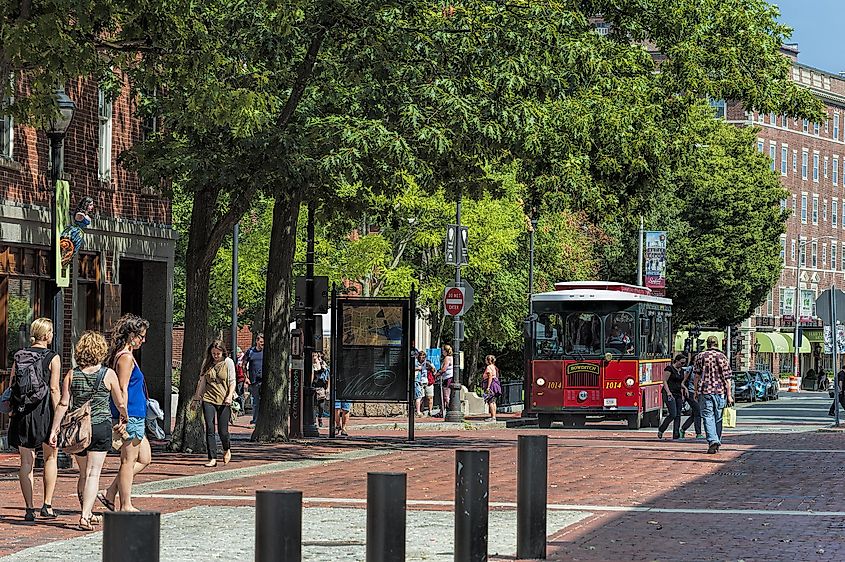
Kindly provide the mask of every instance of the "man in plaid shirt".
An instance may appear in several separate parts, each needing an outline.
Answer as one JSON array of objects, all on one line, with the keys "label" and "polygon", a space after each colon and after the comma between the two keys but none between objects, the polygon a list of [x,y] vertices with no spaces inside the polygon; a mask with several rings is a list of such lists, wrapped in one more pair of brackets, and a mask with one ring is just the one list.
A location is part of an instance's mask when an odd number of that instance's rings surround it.
[{"label": "man in plaid shirt", "polygon": [[714,336],[709,336],[707,340],[707,350],[697,355],[693,366],[695,395],[700,407],[702,419],[708,444],[708,454],[714,454],[718,452],[721,444],[722,420],[724,407],[733,405],[731,386],[732,373],[727,358],[718,348],[718,339]]}]

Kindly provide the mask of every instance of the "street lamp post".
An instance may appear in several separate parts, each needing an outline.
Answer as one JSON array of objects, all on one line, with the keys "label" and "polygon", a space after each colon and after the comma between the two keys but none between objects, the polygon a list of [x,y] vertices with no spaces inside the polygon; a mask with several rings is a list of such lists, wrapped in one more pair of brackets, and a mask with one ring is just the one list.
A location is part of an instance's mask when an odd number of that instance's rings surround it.
[{"label": "street lamp post", "polygon": [[[802,240],[799,235],[798,242],[798,250],[796,270],[795,304],[794,313],[795,311],[794,326],[793,345],[794,349],[793,362],[793,376],[797,378],[800,377],[799,358],[799,351],[800,345],[799,336],[800,314],[801,310],[800,287],[800,275],[802,259],[802,255],[806,258],[806,252],[802,253]],[[799,383],[800,388],[800,378]]]},{"label": "street lamp post", "polygon": [[[464,422],[464,417],[461,407],[461,377],[460,344],[463,334],[463,320],[461,316],[454,316],[453,328],[454,332],[453,347],[453,374],[449,407],[444,418],[448,422]],[[461,240],[461,214],[462,188],[459,183],[456,204],[457,244],[455,275],[455,287],[461,287],[461,265],[462,259]]]},{"label": "street lamp post", "polygon": [[[61,178],[63,171],[63,147],[65,136],[74,116],[75,104],[66,94],[62,86],[56,89],[57,114],[49,121],[49,127],[46,132],[50,143],[51,163],[50,187],[52,191],[51,204],[51,257],[50,262],[54,264],[53,276],[55,281],[59,274],[56,256],[58,251],[60,241],[56,226],[58,218],[57,199],[56,195],[57,183]],[[62,355],[63,323],[64,310],[62,288],[56,285],[52,291],[51,306],[51,317],[54,328],[53,350],[60,356]]]}]

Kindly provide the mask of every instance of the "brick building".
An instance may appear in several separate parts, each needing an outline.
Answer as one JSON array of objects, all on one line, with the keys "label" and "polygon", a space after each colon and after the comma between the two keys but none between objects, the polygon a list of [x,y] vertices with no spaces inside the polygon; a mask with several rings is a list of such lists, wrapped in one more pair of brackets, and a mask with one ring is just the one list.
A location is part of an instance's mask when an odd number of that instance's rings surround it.
[{"label": "brick building", "polygon": [[[799,64],[797,45],[785,45],[782,52],[792,60],[792,79],[818,96],[826,104],[827,120],[817,123],[782,115],[746,112],[736,104],[727,103],[725,118],[741,126],[758,127],[757,149],[771,158],[772,170],[779,174],[783,185],[790,193],[781,205],[791,211],[786,234],[781,237],[781,253],[785,263],[779,279],[766,300],[744,326],[750,337],[745,337],[742,355],[745,364],[771,368],[773,373],[792,372],[795,321],[799,323],[802,335],[799,364],[802,375],[810,368],[831,368],[831,358],[824,355],[822,323],[815,315],[815,297],[836,282],[841,286],[845,277],[845,77]],[[800,255],[800,300],[796,303],[796,277]]]},{"label": "brick building", "polygon": [[[70,214],[83,197],[92,197],[95,205],[91,224],[85,231],[84,247],[73,262],[70,286],[62,290],[64,316],[60,343],[63,370],[71,365],[72,343],[86,329],[108,331],[114,319],[130,311],[148,319],[151,325],[139,357],[150,393],[168,410],[170,402],[172,294],[175,233],[172,227],[170,202],[156,189],[143,187],[137,177],[117,164],[119,155],[138,141],[153,123],[144,123],[134,114],[135,106],[127,85],[116,99],[110,101],[92,80],[82,79],[68,85],[66,92],[76,105],[73,119],[64,142],[64,179],[70,183]],[[51,296],[57,286],[51,265],[51,203],[54,191],[50,181],[50,146],[45,132],[17,124],[6,115],[0,123],[0,334],[0,385],[6,386],[14,352],[29,341],[29,323],[38,316],[51,316]]]}]

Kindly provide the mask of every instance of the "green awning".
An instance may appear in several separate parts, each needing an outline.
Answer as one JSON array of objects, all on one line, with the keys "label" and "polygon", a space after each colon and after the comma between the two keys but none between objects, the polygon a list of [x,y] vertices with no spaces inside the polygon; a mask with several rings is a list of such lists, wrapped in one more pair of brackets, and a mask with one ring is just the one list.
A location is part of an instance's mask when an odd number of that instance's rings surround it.
[{"label": "green awning", "polygon": [[785,338],[779,332],[755,332],[755,336],[756,342],[760,344],[759,351],[761,353],[789,353],[791,347]]},{"label": "green awning", "polygon": [[815,329],[811,330],[807,329],[800,330],[803,334],[803,339],[807,340],[811,343],[824,343],[823,333],[822,329]]},{"label": "green awning", "polygon": [[[812,351],[811,346],[809,340],[805,337],[801,337],[801,345],[799,349],[799,353],[811,353]],[[793,334],[789,333],[781,332],[780,335],[787,341],[789,348],[789,353],[794,353]]]}]

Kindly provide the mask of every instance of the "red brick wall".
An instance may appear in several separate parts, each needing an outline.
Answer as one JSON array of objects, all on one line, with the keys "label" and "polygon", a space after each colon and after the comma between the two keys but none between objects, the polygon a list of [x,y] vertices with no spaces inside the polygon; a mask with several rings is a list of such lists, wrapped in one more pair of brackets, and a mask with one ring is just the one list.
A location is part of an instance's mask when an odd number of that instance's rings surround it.
[{"label": "red brick wall", "polygon": [[[77,106],[65,142],[64,172],[71,185],[71,209],[82,197],[91,196],[96,204],[95,215],[151,222],[157,224],[171,224],[170,202],[152,191],[144,194],[137,176],[124,169],[117,161],[120,154],[141,140],[141,121],[133,115],[136,103],[130,97],[129,86],[125,86],[119,97],[113,101],[112,146],[112,180],[103,184],[98,177],[98,88],[95,80],[80,79],[68,86],[67,93]],[[26,204],[49,205],[48,177],[49,143],[46,134],[29,126],[16,125],[14,133],[13,163],[0,162],[0,198]]]},{"label": "red brick wall", "polygon": [[[172,328],[172,357],[173,367],[177,368],[181,367],[183,350],[184,330],[184,326],[180,326]],[[242,326],[238,332],[238,346],[244,351],[248,349],[252,344],[253,340],[253,335],[248,326]],[[231,337],[230,331],[223,331],[223,339],[228,349]]]}]

